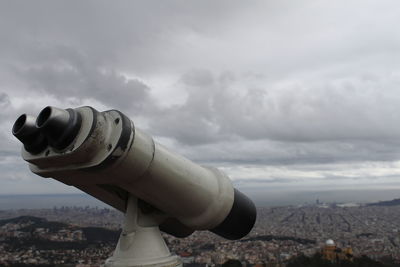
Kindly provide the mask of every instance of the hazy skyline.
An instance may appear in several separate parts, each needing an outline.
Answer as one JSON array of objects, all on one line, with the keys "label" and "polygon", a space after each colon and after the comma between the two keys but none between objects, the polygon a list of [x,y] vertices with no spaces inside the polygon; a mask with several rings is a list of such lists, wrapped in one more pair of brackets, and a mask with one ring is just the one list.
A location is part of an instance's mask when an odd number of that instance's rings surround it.
[{"label": "hazy skyline", "polygon": [[199,163],[213,165],[227,172],[237,186],[247,191],[282,193],[295,192],[342,190],[400,190],[400,33],[396,27],[400,22],[400,3],[396,1],[295,1],[124,1],[113,2],[97,1],[0,1],[0,163],[1,179],[0,194],[75,193],[76,189],[31,174],[20,156],[20,143],[11,135],[11,126],[21,113],[36,115],[44,106],[74,107],[90,105],[101,111],[112,108],[122,110],[141,128],[154,136],[157,141]]}]

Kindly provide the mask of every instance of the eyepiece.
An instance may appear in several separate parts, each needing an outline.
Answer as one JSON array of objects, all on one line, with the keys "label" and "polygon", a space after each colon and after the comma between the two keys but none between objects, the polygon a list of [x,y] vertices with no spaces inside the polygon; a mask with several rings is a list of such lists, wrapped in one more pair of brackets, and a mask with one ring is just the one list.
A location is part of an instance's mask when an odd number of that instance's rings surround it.
[{"label": "eyepiece", "polygon": [[13,126],[12,131],[13,135],[23,143],[26,150],[32,154],[36,154],[42,151],[46,148],[47,144],[45,137],[41,134],[39,130],[35,124],[35,118],[31,116],[25,115],[27,114],[22,114],[15,122]]},{"label": "eyepiece", "polygon": [[78,133],[81,126],[82,119],[79,113],[72,109],[66,109],[66,110],[48,106],[41,111],[36,121],[36,126],[43,134],[48,139],[49,145],[55,148],[60,150],[66,148],[74,140]]},{"label": "eyepiece", "polygon": [[49,106],[45,108],[39,113],[38,119],[37,117],[36,124],[38,128],[42,127],[49,118],[52,111],[52,108]]},{"label": "eyepiece", "polygon": [[17,135],[23,131],[24,125],[26,130],[26,124],[27,116],[26,114],[22,114],[15,122],[13,126],[12,131],[13,135],[17,137],[18,139]]}]

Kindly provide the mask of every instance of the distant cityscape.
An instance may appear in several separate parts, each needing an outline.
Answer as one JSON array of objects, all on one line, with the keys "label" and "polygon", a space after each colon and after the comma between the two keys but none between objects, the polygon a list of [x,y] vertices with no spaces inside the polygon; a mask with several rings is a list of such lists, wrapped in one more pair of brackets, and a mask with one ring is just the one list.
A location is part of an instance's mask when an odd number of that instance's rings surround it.
[{"label": "distant cityscape", "polygon": [[[316,199],[315,204],[309,205],[259,208],[257,222],[252,232],[245,238],[235,241],[225,240],[207,231],[197,232],[186,238],[180,239],[164,234],[165,239],[171,251],[181,256],[185,266],[218,266],[230,259],[236,259],[246,266],[286,266],[290,260],[301,255],[311,256],[324,251],[326,240],[332,240],[337,248],[349,249],[354,257],[365,255],[371,259],[379,261],[389,261],[400,265],[400,200],[377,203],[372,205],[346,204],[326,204]],[[78,207],[56,207],[52,209],[16,209],[0,211],[0,266],[10,266],[24,264],[28,266],[100,266],[113,252],[122,226],[123,214],[109,208]]]}]

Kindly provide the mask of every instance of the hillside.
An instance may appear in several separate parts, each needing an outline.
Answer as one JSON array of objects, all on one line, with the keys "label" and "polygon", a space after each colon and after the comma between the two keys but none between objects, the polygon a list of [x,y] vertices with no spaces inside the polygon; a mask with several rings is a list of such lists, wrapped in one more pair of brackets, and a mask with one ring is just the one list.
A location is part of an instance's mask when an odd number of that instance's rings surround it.
[{"label": "hillside", "polygon": [[2,232],[7,232],[9,233],[2,238],[4,239],[3,243],[8,245],[11,248],[21,248],[35,246],[36,248],[45,250],[59,248],[65,249],[80,248],[91,246],[101,243],[115,243],[118,239],[120,231],[116,231],[98,227],[80,227],[64,223],[49,221],[45,219],[32,216],[21,216],[12,219],[0,220],[0,225]]}]

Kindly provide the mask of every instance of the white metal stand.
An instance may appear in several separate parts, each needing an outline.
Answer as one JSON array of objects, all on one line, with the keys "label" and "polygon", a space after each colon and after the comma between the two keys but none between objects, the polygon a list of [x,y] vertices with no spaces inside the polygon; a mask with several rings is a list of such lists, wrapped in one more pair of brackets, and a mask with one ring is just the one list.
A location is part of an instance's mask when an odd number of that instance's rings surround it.
[{"label": "white metal stand", "polygon": [[127,210],[125,215],[124,226],[116,248],[112,256],[106,260],[105,267],[134,267],[138,266],[161,267],[182,267],[181,259],[177,256],[171,254],[164,240],[161,235],[156,217],[149,214],[143,214],[138,206],[137,198],[130,196],[128,201]]}]

